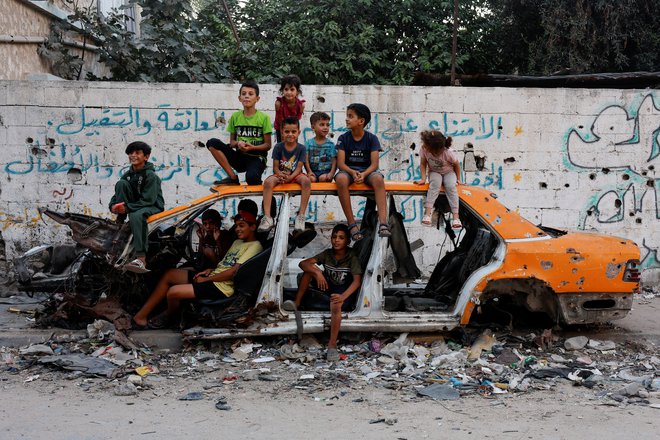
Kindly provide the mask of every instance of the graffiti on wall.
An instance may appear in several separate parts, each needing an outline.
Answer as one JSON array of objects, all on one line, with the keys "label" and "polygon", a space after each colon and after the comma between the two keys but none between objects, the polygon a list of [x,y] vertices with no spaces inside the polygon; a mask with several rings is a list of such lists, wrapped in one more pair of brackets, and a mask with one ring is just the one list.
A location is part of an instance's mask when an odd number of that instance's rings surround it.
[{"label": "graffiti on wall", "polygon": [[[2,170],[6,173],[13,176],[39,173],[44,174],[70,173],[74,172],[79,173],[102,180],[107,179],[118,179],[128,169],[129,165],[114,166],[103,162],[102,153],[92,152],[88,148],[78,145],[68,145],[61,143],[53,148],[42,148],[39,141],[35,141],[33,147],[27,150],[25,157],[5,164]],[[179,175],[193,178],[198,185],[209,186],[216,180],[223,178],[227,175],[217,166],[195,167],[187,155],[177,154],[167,159],[162,159],[155,153],[148,160],[153,163],[156,171],[162,181],[168,181]]]},{"label": "graffiti on wall", "polygon": [[[159,104],[153,109],[146,109],[131,105],[125,108],[91,107],[83,105],[74,110],[67,110],[62,120],[48,120],[47,125],[54,128],[55,134],[61,136],[83,135],[90,137],[104,135],[107,129],[123,129],[133,136],[144,136],[156,129],[166,132],[184,132],[188,133],[207,132],[224,128],[226,124],[225,111],[215,109],[179,108],[169,104]],[[465,115],[442,112],[439,118],[430,120],[422,124],[422,129],[432,129],[441,131],[446,135],[454,137],[470,137],[476,140],[494,139],[498,140],[502,138],[502,115]],[[421,123],[411,118],[399,118],[395,116],[375,113],[367,129],[378,136],[384,141],[393,141],[401,139],[405,134],[417,132]],[[343,122],[343,112],[330,111],[330,133],[340,133],[348,131]],[[312,128],[307,127],[303,131],[303,140],[311,139],[314,135]]]},{"label": "graffiti on wall", "polygon": [[[625,229],[642,238],[642,267],[658,267],[657,252],[660,247],[660,237],[653,235],[651,225],[657,225],[660,215],[659,195],[660,186],[655,176],[655,169],[660,150],[660,100],[653,92],[639,96],[638,100],[628,105],[613,104],[605,106],[593,119],[590,125],[580,125],[572,127],[565,136],[566,167],[579,173],[600,188],[584,204],[580,220],[580,228],[593,228],[604,231]],[[600,181],[606,182],[599,186]]]},{"label": "graffiti on wall", "polygon": [[[106,128],[123,128],[131,130],[131,134],[135,136],[143,136],[148,134],[155,128],[159,128],[167,132],[171,131],[178,132],[196,132],[213,131],[225,123],[224,112],[216,110],[202,110],[194,108],[184,109],[173,108],[171,104],[159,104],[155,110],[145,110],[131,105],[126,108],[88,107],[82,105],[75,111],[66,111],[62,122],[55,121],[48,121],[48,126],[52,126],[57,134],[67,136],[81,134],[88,136],[99,136]],[[157,113],[155,118],[148,116]]]}]

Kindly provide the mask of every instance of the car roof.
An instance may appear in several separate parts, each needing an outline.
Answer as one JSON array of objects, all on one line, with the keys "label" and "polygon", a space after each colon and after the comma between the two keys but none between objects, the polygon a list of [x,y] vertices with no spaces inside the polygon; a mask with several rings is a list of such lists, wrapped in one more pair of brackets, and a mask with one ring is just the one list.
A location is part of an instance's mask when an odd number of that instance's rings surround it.
[{"label": "car roof", "polygon": [[[527,239],[548,236],[545,232],[496,200],[497,195],[487,189],[475,186],[459,185],[458,190],[460,199],[476,214],[489,224],[504,240]],[[211,188],[212,193],[203,197],[151,216],[147,219],[150,223],[161,220],[203,205],[210,204],[217,200],[228,197],[235,196],[239,197],[262,196],[263,192],[263,185],[243,185],[219,185]],[[425,195],[428,189],[428,184],[421,185],[405,181],[391,181],[385,180],[385,192],[396,193]],[[334,182],[311,183],[311,195],[336,194],[337,188]],[[273,189],[275,194],[288,193],[292,195],[299,195],[301,189],[300,185],[291,183],[279,185]],[[366,195],[373,192],[371,187],[363,183],[354,183],[349,188],[351,194],[357,196]]]}]

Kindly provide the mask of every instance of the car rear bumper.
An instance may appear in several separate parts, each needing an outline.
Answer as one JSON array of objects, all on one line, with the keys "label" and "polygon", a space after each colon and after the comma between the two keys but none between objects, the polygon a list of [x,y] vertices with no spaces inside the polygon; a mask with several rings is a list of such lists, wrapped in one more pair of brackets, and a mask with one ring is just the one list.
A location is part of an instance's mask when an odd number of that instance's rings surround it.
[{"label": "car rear bumper", "polygon": [[600,293],[575,293],[561,294],[557,295],[562,321],[566,324],[581,324],[606,322],[623,318],[630,312],[632,305],[633,293]]}]

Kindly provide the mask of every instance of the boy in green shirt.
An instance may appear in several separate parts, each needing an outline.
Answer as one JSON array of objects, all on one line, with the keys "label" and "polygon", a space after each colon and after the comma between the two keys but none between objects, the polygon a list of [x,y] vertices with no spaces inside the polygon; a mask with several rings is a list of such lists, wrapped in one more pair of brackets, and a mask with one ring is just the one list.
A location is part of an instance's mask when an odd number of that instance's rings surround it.
[{"label": "boy in green shirt", "polygon": [[238,98],[244,109],[233,113],[228,123],[227,129],[230,133],[230,143],[227,144],[216,138],[212,138],[207,141],[206,146],[215,159],[227,174],[227,177],[213,183],[218,184],[231,184],[236,185],[240,183],[236,172],[245,172],[247,185],[258,185],[262,183],[261,177],[266,167],[267,153],[271,147],[271,139],[272,127],[270,118],[267,114],[256,109],[256,104],[259,100],[259,87],[256,81],[248,80],[241,85]]},{"label": "boy in green shirt", "polygon": [[129,144],[126,148],[125,152],[128,156],[131,166],[129,170],[125,172],[115,186],[115,192],[110,202],[109,206],[112,213],[117,214],[117,221],[121,223],[128,217],[131,230],[133,236],[132,241],[136,257],[133,261],[124,267],[128,270],[139,273],[147,272],[146,263],[146,255],[148,243],[148,237],[147,218],[164,210],[164,201],[161,186],[161,180],[155,173],[155,169],[152,163],[148,162],[152,147],[143,142],[137,141]]}]

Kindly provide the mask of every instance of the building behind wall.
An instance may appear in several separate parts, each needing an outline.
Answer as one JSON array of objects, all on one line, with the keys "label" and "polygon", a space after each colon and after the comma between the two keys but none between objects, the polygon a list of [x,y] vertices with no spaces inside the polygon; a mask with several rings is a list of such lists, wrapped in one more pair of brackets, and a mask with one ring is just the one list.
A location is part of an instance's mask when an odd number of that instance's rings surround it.
[{"label": "building behind wall", "polygon": [[[2,12],[0,16],[0,60],[4,60],[0,67],[0,79],[20,80],[31,79],[59,79],[51,61],[38,53],[38,48],[50,36],[52,24],[66,21],[73,12],[71,3],[64,0],[3,0]],[[70,52],[80,57],[84,54],[84,65],[78,79],[85,79],[88,71],[98,76],[109,76],[108,70],[98,61],[97,48],[93,43],[88,42],[84,44],[81,38],[69,34],[63,42]],[[106,14],[113,8],[118,8],[129,0],[95,0],[95,10],[101,14]],[[127,15],[136,17],[134,6],[123,11]]]}]

